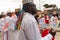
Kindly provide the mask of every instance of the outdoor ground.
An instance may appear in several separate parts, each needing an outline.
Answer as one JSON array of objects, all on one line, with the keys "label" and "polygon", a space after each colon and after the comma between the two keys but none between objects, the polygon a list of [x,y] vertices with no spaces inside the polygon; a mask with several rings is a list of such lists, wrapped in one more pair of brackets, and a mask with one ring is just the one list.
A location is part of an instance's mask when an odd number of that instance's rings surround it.
[{"label": "outdoor ground", "polygon": [[0,32],[0,39],[1,40],[2,40],[2,37],[1,36],[2,36]]},{"label": "outdoor ground", "polygon": [[[60,32],[57,32],[55,39],[56,40],[60,40]],[[0,32],[0,40],[2,40],[2,36]],[[60,29],[60,28],[59,27],[59,29]]]},{"label": "outdoor ground", "polygon": [[56,40],[60,40],[60,33],[57,32],[55,39]]}]

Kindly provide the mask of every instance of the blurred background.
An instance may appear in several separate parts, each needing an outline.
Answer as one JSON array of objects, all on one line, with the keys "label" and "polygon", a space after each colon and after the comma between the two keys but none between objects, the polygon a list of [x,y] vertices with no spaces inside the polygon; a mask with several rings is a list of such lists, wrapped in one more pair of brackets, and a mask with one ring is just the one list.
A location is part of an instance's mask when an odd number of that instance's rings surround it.
[{"label": "blurred background", "polygon": [[[20,12],[18,11],[22,10],[23,3],[24,4],[30,2],[34,3],[36,6],[37,10],[41,10],[42,11],[47,10],[49,15],[51,15],[53,10],[55,10],[57,14],[56,14],[59,20],[59,24],[58,25],[57,30],[60,30],[60,0],[0,0],[0,14],[1,16],[2,12],[6,12],[4,13],[11,12]],[[55,40],[60,40],[60,32],[57,32]],[[1,36],[2,36],[0,32],[0,39],[1,40],[2,40],[2,37]]]}]

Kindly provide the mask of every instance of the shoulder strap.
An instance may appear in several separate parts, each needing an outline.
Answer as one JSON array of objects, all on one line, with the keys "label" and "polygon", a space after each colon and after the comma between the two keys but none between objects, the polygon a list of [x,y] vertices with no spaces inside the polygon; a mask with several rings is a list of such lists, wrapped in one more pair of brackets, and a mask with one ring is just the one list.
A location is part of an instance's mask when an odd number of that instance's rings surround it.
[{"label": "shoulder strap", "polygon": [[21,24],[23,18],[24,12],[22,15],[21,13],[18,17],[18,20],[16,21],[16,25],[15,29],[20,30]]}]

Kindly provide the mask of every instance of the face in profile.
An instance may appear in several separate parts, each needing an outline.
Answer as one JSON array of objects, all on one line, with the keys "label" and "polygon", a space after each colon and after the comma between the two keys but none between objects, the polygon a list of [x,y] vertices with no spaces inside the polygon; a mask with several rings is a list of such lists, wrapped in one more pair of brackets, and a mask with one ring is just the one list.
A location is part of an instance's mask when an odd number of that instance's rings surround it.
[{"label": "face in profile", "polygon": [[47,15],[48,13],[47,9],[46,11],[45,9],[43,13]]}]

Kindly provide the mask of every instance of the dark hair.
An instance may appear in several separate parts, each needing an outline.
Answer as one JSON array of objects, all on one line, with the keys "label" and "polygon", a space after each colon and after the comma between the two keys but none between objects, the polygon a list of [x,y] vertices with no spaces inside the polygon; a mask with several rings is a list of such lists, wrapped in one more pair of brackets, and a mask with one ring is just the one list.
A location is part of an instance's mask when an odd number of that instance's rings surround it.
[{"label": "dark hair", "polygon": [[38,19],[38,17],[40,16],[36,15],[35,18],[38,24],[39,24]]},{"label": "dark hair", "polygon": [[23,5],[23,9],[24,11],[32,14],[33,16],[37,11],[36,6],[32,3],[27,3]]},{"label": "dark hair", "polygon": [[8,11],[7,16],[11,16],[10,17],[13,15],[11,14],[13,13],[9,12]]},{"label": "dark hair", "polygon": [[0,19],[4,16],[0,15]]}]

